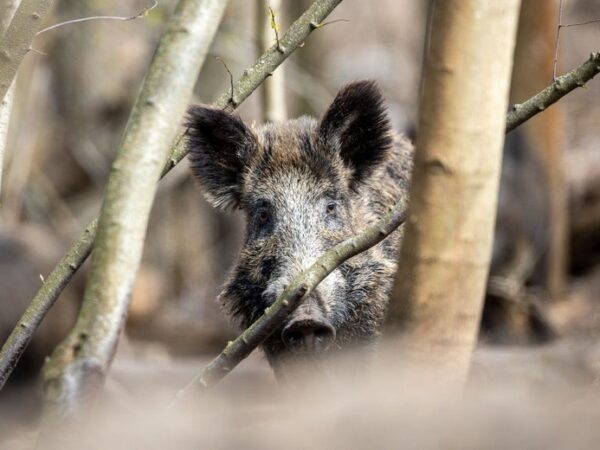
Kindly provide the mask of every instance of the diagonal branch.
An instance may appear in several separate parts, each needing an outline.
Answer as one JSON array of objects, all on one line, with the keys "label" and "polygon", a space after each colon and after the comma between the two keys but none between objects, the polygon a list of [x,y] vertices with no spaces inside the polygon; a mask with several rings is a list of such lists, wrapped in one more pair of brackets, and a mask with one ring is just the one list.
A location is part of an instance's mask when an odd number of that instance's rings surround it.
[{"label": "diagonal branch", "polygon": [[264,314],[249,327],[237,338],[229,343],[225,349],[186,387],[177,394],[177,400],[195,390],[203,390],[209,388],[217,383],[223,378],[279,327],[282,322],[314,289],[325,278],[342,263],[377,244],[399,227],[406,220],[407,199],[403,199],[394,206],[388,214],[359,234],[338,244],[324,254],[312,265],[294,279],[274,303],[265,310]]},{"label": "diagonal branch", "polygon": [[555,82],[540,92],[524,102],[520,104],[515,104],[507,116],[506,131],[507,133],[555,103],[568,93],[577,88],[583,86],[600,72],[600,52],[595,52],[591,54],[589,59],[580,66],[557,78]]},{"label": "diagonal branch", "polygon": [[0,44],[0,101],[4,98],[14,78],[18,68],[23,58],[28,51],[31,43],[37,32],[41,26],[43,18],[53,3],[53,0],[22,0],[20,5],[16,11],[10,25],[1,39]]},{"label": "diagonal branch", "polygon": [[[98,223],[96,218],[86,228],[46,279],[0,351],[0,389],[2,388],[26,347],[35,331],[64,288],[69,282],[74,274],[85,261],[91,252],[96,234]],[[242,102],[295,50],[301,46],[314,29],[311,23],[321,23],[342,0],[317,0],[295,21],[281,39],[286,50],[283,54],[273,46],[260,57],[249,69],[245,70],[240,80],[236,83],[232,92],[227,92],[219,97],[213,106],[231,111]],[[162,173],[162,177],[186,156],[185,133],[180,133],[174,142],[172,154]]]}]

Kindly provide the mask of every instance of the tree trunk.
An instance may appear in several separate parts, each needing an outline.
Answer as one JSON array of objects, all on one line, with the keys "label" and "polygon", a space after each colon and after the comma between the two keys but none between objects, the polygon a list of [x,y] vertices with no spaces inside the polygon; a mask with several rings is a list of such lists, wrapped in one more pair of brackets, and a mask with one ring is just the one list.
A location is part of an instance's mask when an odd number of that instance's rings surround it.
[{"label": "tree trunk", "polygon": [[452,381],[462,383],[467,373],[478,330],[491,254],[509,86],[519,6],[519,0],[437,0],[433,6],[430,43],[426,58],[418,127],[417,149],[411,191],[411,198],[397,277],[392,296],[388,318],[388,332],[397,332],[397,349],[403,364],[424,366]]},{"label": "tree trunk", "polygon": [[[6,147],[8,143],[8,139],[9,125],[14,97],[16,82],[13,80],[4,98],[0,102],[0,193],[2,190],[2,178],[4,157],[6,152]],[[2,41],[3,37],[11,22],[20,2],[19,0],[4,0],[0,2],[0,41]]]},{"label": "tree trunk", "polygon": [[198,75],[218,27],[227,2],[220,0],[180,0],[159,45],[133,110],[110,175],[100,216],[91,267],[83,302],[77,323],[67,338],[56,350],[44,368],[44,382],[47,419],[70,417],[87,403],[93,400],[102,387],[127,315],[131,291],[140,262],[147,223],[157,184]]},{"label": "tree trunk", "polygon": [[[287,110],[285,96],[285,67],[280,65],[269,78],[264,81],[261,91],[261,109],[262,117],[264,122],[281,122],[287,120]],[[257,33],[259,48],[258,54],[260,55],[266,51],[274,44],[276,44],[276,34],[280,32],[278,27],[282,20],[282,13],[281,0],[256,0],[256,19]],[[275,15],[271,18],[271,11]],[[272,29],[274,25],[278,30]]]},{"label": "tree trunk", "polygon": [[[561,107],[557,105],[523,125],[527,140],[541,166],[545,179],[548,207],[548,248],[543,260],[543,281],[550,298],[558,299],[564,294],[566,286],[568,210],[563,157],[564,142]],[[513,80],[511,87],[511,101],[517,104],[539,91],[551,81],[552,77],[558,19],[558,0],[541,1],[535,0],[523,0],[520,17],[514,61]]]},{"label": "tree trunk", "polygon": [[12,83],[18,68],[23,58],[29,50],[31,43],[42,24],[42,21],[46,13],[53,3],[51,0],[23,0],[15,12],[12,20],[8,28],[2,37],[0,44],[0,101],[4,98]]}]

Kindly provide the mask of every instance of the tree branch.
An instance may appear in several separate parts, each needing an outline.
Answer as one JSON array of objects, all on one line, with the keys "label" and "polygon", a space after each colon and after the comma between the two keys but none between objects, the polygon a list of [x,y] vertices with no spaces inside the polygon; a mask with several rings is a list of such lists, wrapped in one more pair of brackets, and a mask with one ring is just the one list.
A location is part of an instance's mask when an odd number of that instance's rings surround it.
[{"label": "tree branch", "polygon": [[18,68],[23,58],[28,51],[31,43],[37,32],[41,26],[43,18],[53,3],[53,0],[22,0],[6,32],[2,38],[0,44],[0,101],[4,98],[14,78]]},{"label": "tree branch", "polygon": [[129,21],[144,17],[151,11],[158,6],[158,0],[153,0],[153,4],[149,6],[145,7],[138,13],[132,16],[123,17],[121,16],[94,16],[86,17],[70,20],[52,25],[37,32],[35,36],[38,36],[49,31],[68,25],[85,22],[91,21],[104,20],[125,21]]},{"label": "tree branch", "polygon": [[178,392],[176,400],[182,398],[192,391],[210,388],[223,378],[279,327],[282,322],[314,289],[325,278],[342,263],[377,244],[399,227],[406,220],[407,198],[398,202],[382,219],[359,234],[336,245],[324,254],[313,264],[307,269],[296,277],[274,303],[265,310],[264,314],[249,327],[237,338],[229,343],[225,349],[185,388]]},{"label": "tree branch", "polygon": [[[70,281],[74,274],[85,261],[91,252],[97,230],[98,223],[96,218],[85,229],[46,279],[0,351],[0,391],[30,341],[33,334],[64,288]],[[317,0],[294,23],[281,39],[286,45],[286,53],[281,53],[273,46],[257,60],[252,67],[246,70],[240,80],[236,83],[233,91],[222,94],[213,106],[230,111],[234,109],[230,98],[236,98],[237,105],[243,101],[296,49],[301,46],[314,29],[310,24],[322,22],[342,0]],[[175,138],[171,156],[164,168],[161,177],[165,175],[185,157],[187,151],[185,143],[185,131]]]},{"label": "tree branch", "polygon": [[555,103],[568,93],[577,88],[583,86],[600,72],[600,52],[594,52],[587,61],[578,67],[563,75],[558,77],[555,82],[531,98],[520,104],[515,104],[512,109],[507,115],[506,128],[507,133]]}]

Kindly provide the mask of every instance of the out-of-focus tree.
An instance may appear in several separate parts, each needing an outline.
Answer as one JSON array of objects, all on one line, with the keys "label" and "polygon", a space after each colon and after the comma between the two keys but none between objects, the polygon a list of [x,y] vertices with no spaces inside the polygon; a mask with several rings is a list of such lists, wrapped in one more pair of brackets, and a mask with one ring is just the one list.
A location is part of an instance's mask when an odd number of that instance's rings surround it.
[{"label": "out-of-focus tree", "polygon": [[[273,45],[278,45],[280,29],[280,23],[283,9],[281,0],[256,0],[256,27],[258,42],[258,55],[262,54]],[[264,122],[280,122],[286,120],[287,116],[287,110],[285,98],[285,69],[282,65],[263,84],[261,91],[261,108],[262,118]]]},{"label": "out-of-focus tree", "polygon": [[[568,212],[564,168],[564,149],[563,122],[560,105],[554,105],[550,109],[527,122],[523,129],[527,143],[542,168],[546,190],[548,234],[547,251],[542,257],[543,269],[543,282],[551,299],[559,299],[565,293],[566,281]],[[550,0],[541,2],[537,0],[523,0],[521,9],[515,53],[513,76],[511,87],[511,102],[518,103],[544,88],[552,79],[558,18],[558,0]]]}]

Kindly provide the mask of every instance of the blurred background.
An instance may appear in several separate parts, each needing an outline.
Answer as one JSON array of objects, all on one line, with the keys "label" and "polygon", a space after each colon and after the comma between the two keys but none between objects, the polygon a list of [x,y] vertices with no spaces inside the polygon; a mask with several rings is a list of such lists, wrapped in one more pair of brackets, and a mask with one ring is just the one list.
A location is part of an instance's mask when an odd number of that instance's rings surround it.
[{"label": "blurred background", "polygon": [[[493,261],[474,372],[491,370],[528,370],[522,362],[553,364],[553,375],[580,382],[598,379],[600,371],[600,233],[600,82],[594,80],[511,134],[506,142]],[[40,35],[19,70],[0,193],[0,342],[4,341],[50,270],[89,221],[98,213],[110,166],[143,77],[175,0],[163,0],[146,18],[129,21],[99,21],[71,25]],[[235,334],[215,301],[244,237],[240,216],[219,214],[206,204],[184,161],[161,182],[149,226],[143,262],[134,292],[129,321],[115,367],[116,377],[173,375],[174,360],[184,369],[174,379],[183,383]],[[347,0],[336,9],[330,19],[345,19],[318,29],[283,66],[287,116],[321,115],[339,88],[348,81],[369,78],[377,80],[385,94],[395,129],[415,138],[421,65],[426,33],[428,1],[380,0],[369,4]],[[260,29],[267,18],[255,1],[231,0],[197,85],[193,102],[209,103],[229,88],[229,75],[217,57],[223,60],[236,79],[261,54]],[[550,0],[523,0],[510,103],[520,103],[552,82],[558,3]],[[11,415],[11,423],[27,423],[37,417],[38,372],[44,359],[72,326],[84,286],[87,263],[62,295],[18,367],[0,401],[20,405]],[[58,0],[47,25],[80,17],[103,15],[133,16],[148,4],[138,0]],[[583,63],[600,42],[599,24],[562,29],[557,69],[559,75]],[[600,3],[596,0],[565,1],[563,23],[575,23],[600,18]],[[311,3],[306,0],[282,0],[277,19],[283,31]],[[260,122],[264,119],[260,88],[237,110],[244,120]],[[273,382],[266,362],[255,356],[243,371],[258,384]]]}]

